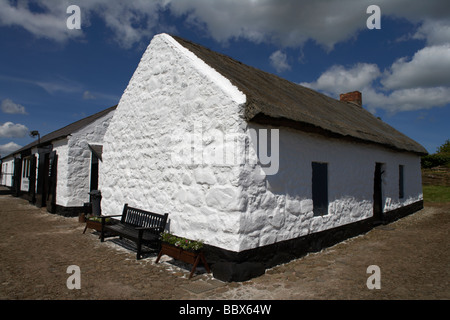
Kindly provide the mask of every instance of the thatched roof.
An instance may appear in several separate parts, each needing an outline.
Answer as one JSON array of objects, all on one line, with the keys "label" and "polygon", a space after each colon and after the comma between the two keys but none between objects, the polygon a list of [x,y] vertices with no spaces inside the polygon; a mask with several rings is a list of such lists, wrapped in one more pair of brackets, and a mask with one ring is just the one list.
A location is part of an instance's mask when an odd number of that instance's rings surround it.
[{"label": "thatched roof", "polygon": [[427,154],[426,149],[418,143],[388,125],[363,108],[352,103],[342,102],[310,89],[291,82],[274,75],[246,65],[227,56],[216,52],[176,36],[172,36],[175,40],[226,78],[241,91],[246,95],[245,116],[246,120],[276,126],[285,126],[304,131],[317,133],[332,137],[366,143],[373,143],[393,149],[421,154]]}]

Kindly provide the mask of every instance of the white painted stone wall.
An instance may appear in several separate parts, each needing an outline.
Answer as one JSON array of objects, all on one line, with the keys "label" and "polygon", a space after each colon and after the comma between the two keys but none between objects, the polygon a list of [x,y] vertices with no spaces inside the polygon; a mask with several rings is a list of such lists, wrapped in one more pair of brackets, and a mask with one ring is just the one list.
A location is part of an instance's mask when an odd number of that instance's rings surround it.
[{"label": "white painted stone wall", "polygon": [[53,141],[53,150],[57,150],[58,158],[57,182],[56,199],[56,204],[66,207],[82,207],[84,203],[89,201],[91,160],[91,151],[87,144],[103,144],[103,138],[110,121],[115,111],[111,112],[72,134],[64,139]]},{"label": "white painted stone wall", "polygon": [[[280,128],[279,169],[277,174],[264,176],[260,166],[245,166],[241,174],[241,184],[245,189],[243,193],[248,200],[247,209],[242,215],[240,227],[240,251],[298,237],[373,217],[373,197],[375,162],[384,163],[384,172],[382,182],[383,199],[385,212],[423,199],[421,184],[420,157],[412,154],[396,152],[377,146],[346,142],[335,139],[327,139],[317,135],[304,133],[286,128]],[[312,162],[328,162],[328,214],[323,216],[314,216],[312,198]],[[399,178],[398,169],[399,165],[404,165],[404,198],[399,199]],[[252,124],[248,127],[256,129],[265,128],[259,125]],[[252,142],[251,147],[256,147]],[[255,179],[255,175],[261,178]]]},{"label": "white painted stone wall", "polygon": [[[195,144],[183,138],[202,132],[204,139],[199,140],[198,150],[205,150],[205,156],[223,145],[212,136],[224,131],[245,134],[241,119],[245,97],[228,81],[168,36],[160,35],[152,40],[120,101],[104,139],[103,160],[99,180],[99,188],[102,192],[102,213],[107,214],[121,214],[124,204],[159,213],[169,212],[170,232],[190,238],[203,240],[208,243],[233,250],[239,250],[239,227],[243,206],[241,194],[242,190],[238,183],[239,168],[227,167],[212,167],[195,160],[192,164],[175,158],[178,151],[189,152]],[[195,153],[195,158],[202,158],[201,154]]]},{"label": "white painted stone wall", "polygon": [[[263,128],[254,124],[247,124],[242,117],[245,97],[225,79],[168,36],[160,34],[152,40],[121,99],[104,139],[103,162],[100,169],[99,186],[103,196],[102,207],[104,215],[120,214],[124,204],[160,213],[169,212],[169,232],[233,251],[241,251],[301,236],[372,217],[373,187],[375,162],[386,163],[383,184],[385,211],[422,199],[419,156],[393,152],[380,147],[330,140],[288,129],[280,129],[279,171],[274,175],[266,175],[257,162],[254,143],[251,139],[250,130]],[[329,215],[314,218],[311,196],[312,161],[328,163],[329,177]],[[398,164],[405,165],[405,199],[398,199]],[[229,152],[230,148],[239,161],[213,163],[224,148]],[[185,155],[192,155],[195,161],[186,163]],[[224,135],[233,139],[223,139]]]},{"label": "white painted stone wall", "polygon": [[57,162],[57,173],[56,196],[56,204],[62,206],[68,206],[68,200],[70,197],[71,192],[68,186],[68,181],[69,177],[68,172],[68,154],[69,150],[68,145],[68,138],[64,138],[56,141],[52,141],[53,149],[57,153],[58,157]]},{"label": "white painted stone wall", "polygon": [[3,160],[2,165],[2,170],[1,185],[3,185],[8,187],[12,187],[12,183],[13,183],[12,179],[14,171],[14,159],[15,158],[11,157]]}]

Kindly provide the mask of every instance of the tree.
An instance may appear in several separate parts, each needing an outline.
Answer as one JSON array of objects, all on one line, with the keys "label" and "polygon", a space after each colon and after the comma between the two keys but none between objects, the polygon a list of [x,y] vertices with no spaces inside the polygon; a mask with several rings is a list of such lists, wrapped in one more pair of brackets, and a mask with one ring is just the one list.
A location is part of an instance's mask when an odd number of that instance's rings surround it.
[{"label": "tree", "polygon": [[447,139],[444,143],[444,144],[437,148],[437,152],[434,154],[423,156],[421,159],[421,164],[423,168],[431,168],[439,166],[449,165],[450,163],[450,139]]},{"label": "tree", "polygon": [[447,139],[444,144],[439,147],[438,148],[436,153],[450,153],[450,139]]}]

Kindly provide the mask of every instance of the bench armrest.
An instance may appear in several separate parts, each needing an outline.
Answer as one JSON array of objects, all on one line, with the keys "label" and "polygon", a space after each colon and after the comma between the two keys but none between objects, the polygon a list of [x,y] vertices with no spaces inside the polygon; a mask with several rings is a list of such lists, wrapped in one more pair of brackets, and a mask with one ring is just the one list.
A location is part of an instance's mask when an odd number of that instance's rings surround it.
[{"label": "bench armrest", "polygon": [[136,230],[158,230],[161,228],[159,227],[135,227]]},{"label": "bench armrest", "polygon": [[121,215],[101,215],[97,217],[101,218],[101,219],[102,229],[105,224],[106,226],[106,219],[110,219],[108,218],[123,216]]},{"label": "bench armrest", "polygon": [[97,217],[104,219],[102,218],[107,218],[114,217],[123,216],[121,215],[101,215]]}]

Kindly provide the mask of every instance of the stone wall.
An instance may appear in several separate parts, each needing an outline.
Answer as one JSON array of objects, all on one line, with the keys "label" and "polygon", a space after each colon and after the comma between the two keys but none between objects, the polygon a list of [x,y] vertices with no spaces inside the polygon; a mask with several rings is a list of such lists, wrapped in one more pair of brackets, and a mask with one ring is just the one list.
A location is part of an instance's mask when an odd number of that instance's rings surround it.
[{"label": "stone wall", "polygon": [[104,135],[111,119],[115,111],[111,112],[72,134],[68,137],[64,139],[53,141],[53,149],[57,151],[58,157],[57,184],[56,199],[56,205],[64,207],[82,207],[84,202],[89,202],[90,181],[91,159],[91,151],[88,144],[102,144]]},{"label": "stone wall", "polygon": [[211,161],[223,146],[223,135],[227,134],[237,138],[237,143],[229,142],[233,147],[240,148],[239,136],[245,136],[245,129],[242,125],[242,105],[246,98],[224,78],[167,35],[159,35],[152,40],[120,101],[104,139],[103,162],[100,169],[99,188],[102,192],[102,209],[104,214],[120,214],[124,204],[159,213],[169,212],[169,229],[172,233],[234,250],[239,250],[239,225],[244,205],[241,194],[243,189],[239,184],[239,166],[229,165],[210,166]]},{"label": "stone wall", "polygon": [[[394,152],[377,146],[346,142],[284,128],[279,128],[279,169],[275,175],[265,175],[260,166],[245,165],[240,173],[243,190],[242,194],[247,200],[247,205],[241,217],[240,226],[240,251],[291,239],[371,218],[373,213],[374,172],[376,162],[383,163],[382,191],[384,205],[382,211],[386,212],[423,200],[421,184],[420,157],[409,153]],[[328,163],[328,215],[314,216],[312,197],[312,162]],[[405,194],[403,198],[399,199],[399,181],[398,166],[403,164],[405,172],[404,186]],[[250,128],[257,130],[266,127],[250,124]],[[251,148],[255,148],[255,143],[251,143]]]}]

